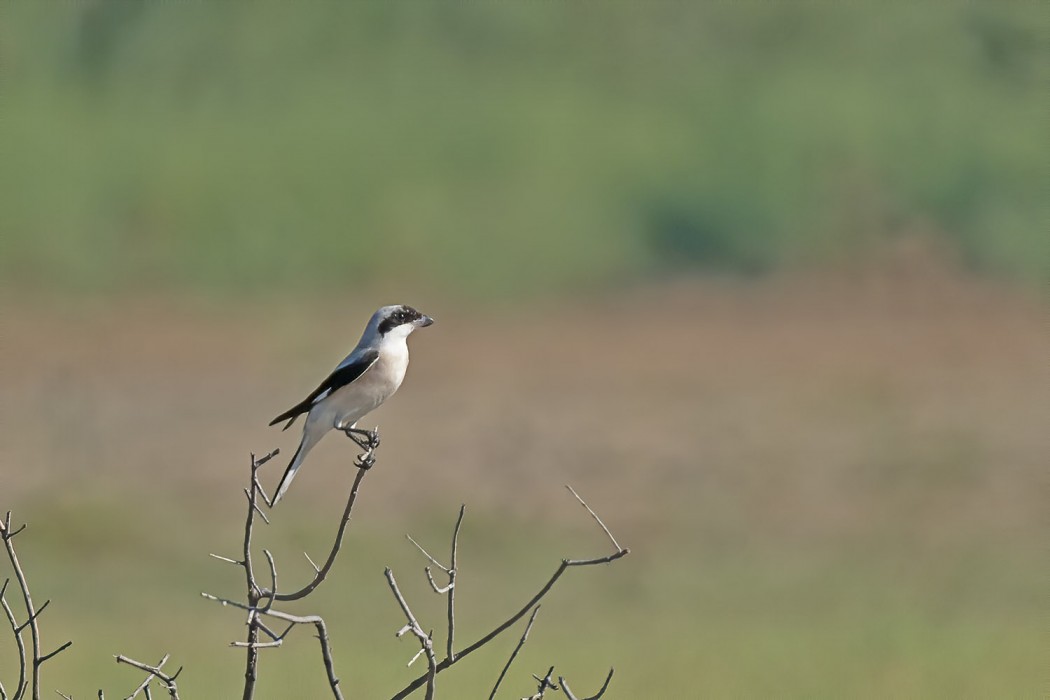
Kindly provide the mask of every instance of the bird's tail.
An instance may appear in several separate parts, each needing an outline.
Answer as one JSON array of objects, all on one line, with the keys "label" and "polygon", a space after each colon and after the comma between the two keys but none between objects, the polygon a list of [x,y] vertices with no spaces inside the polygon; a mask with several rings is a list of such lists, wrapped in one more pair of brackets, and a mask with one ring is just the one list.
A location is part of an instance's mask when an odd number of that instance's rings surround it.
[{"label": "bird's tail", "polygon": [[282,477],[272,501],[271,505],[275,505],[284,496],[307,454],[316,443],[320,436],[319,433],[316,438],[307,427],[304,430],[303,436],[299,446]]}]

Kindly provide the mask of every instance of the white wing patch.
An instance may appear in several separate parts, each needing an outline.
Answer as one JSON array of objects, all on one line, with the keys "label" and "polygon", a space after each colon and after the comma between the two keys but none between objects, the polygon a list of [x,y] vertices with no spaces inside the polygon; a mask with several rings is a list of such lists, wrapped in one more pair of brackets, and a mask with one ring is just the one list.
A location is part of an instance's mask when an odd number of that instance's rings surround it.
[{"label": "white wing patch", "polygon": [[326,398],[331,392],[331,388],[327,388],[322,392],[313,400],[311,404],[312,406],[317,404]]}]

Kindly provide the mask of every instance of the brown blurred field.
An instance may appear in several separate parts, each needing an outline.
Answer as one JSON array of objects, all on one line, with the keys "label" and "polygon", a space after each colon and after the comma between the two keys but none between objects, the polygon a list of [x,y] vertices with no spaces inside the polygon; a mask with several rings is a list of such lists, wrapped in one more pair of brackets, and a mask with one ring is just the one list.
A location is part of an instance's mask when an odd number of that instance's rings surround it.
[{"label": "brown blurred field", "polygon": [[[439,320],[414,338],[410,376],[396,399],[371,417],[385,437],[336,575],[319,599],[297,609],[324,612],[332,621],[337,669],[354,697],[384,697],[415,675],[402,666],[415,650],[393,638],[400,616],[382,581],[382,565],[392,565],[430,626],[442,626],[441,602],[429,594],[405,532],[442,551],[458,504],[465,501],[460,634],[468,641],[544,581],[561,557],[601,553],[606,542],[561,486],[572,483],[634,553],[617,565],[567,578],[551,596],[505,690],[508,698],[532,692],[530,674],[554,664],[582,691],[598,684],[609,664],[618,668],[609,697],[764,696],[798,697],[1037,696],[1046,673],[1043,648],[1046,416],[1044,317],[1031,297],[983,282],[926,269],[743,283],[728,281],[670,283],[566,304],[493,308],[406,298]],[[55,599],[43,625],[46,645],[72,635],[76,645],[50,668],[54,686],[77,697],[134,688],[138,676],[114,667],[109,655],[120,651],[146,660],[171,651],[187,697],[229,697],[238,686],[242,656],[224,645],[241,634],[240,617],[198,599],[199,590],[238,595],[237,573],[207,559],[207,552],[234,553],[242,516],[247,453],[279,447],[289,457],[299,432],[265,427],[270,418],[312,388],[355,342],[366,315],[385,298],[213,306],[184,300],[39,308],[9,300],[4,309],[1,506],[31,524],[19,542],[37,597]],[[274,548],[285,580],[306,578],[302,548],[316,554],[325,547],[350,478],[350,445],[333,434],[316,450],[261,540]],[[260,698],[322,689],[315,643],[305,634],[263,658]],[[520,631],[512,631],[490,651],[439,677],[450,698],[485,694]],[[0,646],[0,679],[10,674],[11,649]]]}]

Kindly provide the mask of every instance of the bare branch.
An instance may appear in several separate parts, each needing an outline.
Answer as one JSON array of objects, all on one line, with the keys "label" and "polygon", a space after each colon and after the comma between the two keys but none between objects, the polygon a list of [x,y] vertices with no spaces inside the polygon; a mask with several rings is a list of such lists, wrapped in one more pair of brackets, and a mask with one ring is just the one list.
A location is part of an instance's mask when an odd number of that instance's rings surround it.
[{"label": "bare branch", "polygon": [[52,600],[48,599],[24,622],[15,630],[16,634],[20,634],[23,630],[39,617],[40,614],[47,608],[51,601]]},{"label": "bare branch", "polygon": [[520,650],[524,645],[541,606],[537,605],[534,609],[520,639],[502,670],[489,696],[489,700],[494,700],[497,691],[499,687]]},{"label": "bare branch", "polygon": [[343,700],[343,696],[339,686],[340,680],[336,676],[334,670],[334,664],[331,652],[330,642],[324,621],[319,617],[315,616],[314,626],[317,632],[317,637],[320,643],[323,662],[325,667],[327,678],[331,689],[336,700]]},{"label": "bare branch", "polygon": [[411,632],[417,637],[428,660],[428,670],[425,676],[426,688],[425,700],[433,700],[435,689],[437,669],[436,657],[433,650],[432,635],[424,632],[416,619],[399,589],[391,569],[387,567],[384,572],[392,591],[408,622],[396,635],[400,637],[407,631]]},{"label": "bare branch", "polygon": [[17,647],[19,662],[19,677],[14,692],[14,700],[20,700],[24,695],[28,681],[26,680],[27,662],[26,651],[24,641],[21,635],[18,631],[18,625],[14,613],[4,595],[11,579],[6,579],[3,585],[0,589],[0,602],[8,619],[15,637]]},{"label": "bare branch", "polygon": [[[260,458],[251,454],[250,484],[244,491],[248,502],[242,547],[242,561],[212,554],[214,559],[239,565],[244,569],[247,592],[247,604],[239,603],[206,594],[201,594],[224,605],[231,605],[246,610],[248,631],[245,641],[232,642],[233,646],[246,649],[245,678],[242,700],[252,700],[258,675],[258,649],[280,646],[292,627],[299,624],[310,624],[316,628],[329,683],[336,698],[341,698],[338,679],[335,675],[327,629],[323,620],[318,616],[292,616],[271,609],[275,602],[297,600],[307,596],[326,579],[340,550],[367,467],[361,464],[353,484],[332,547],[323,566],[319,567],[303,552],[314,571],[314,577],[307,585],[296,591],[282,594],[277,592],[277,567],[270,550],[263,550],[270,571],[270,588],[261,587],[257,581],[252,554],[252,541],[255,517],[259,515],[268,525],[269,519],[258,503],[259,499],[272,508],[274,504],[267,496],[258,477],[260,467],[278,454],[278,449]],[[278,618],[290,623],[284,633],[277,635],[260,620],[265,615]],[[264,643],[258,638],[261,630],[272,640]],[[368,465],[375,461],[371,458]]]},{"label": "bare branch", "polygon": [[[25,575],[12,542],[13,537],[24,529],[25,525],[13,531],[11,527],[11,512],[9,510],[4,519],[0,523],[0,537],[4,542],[8,557],[15,572],[17,582],[21,590],[28,620],[30,624],[32,647],[32,660],[31,669],[26,669],[32,673],[32,690],[33,700],[39,700],[40,696],[39,683],[39,665],[37,661],[40,655],[40,638],[39,627],[35,620],[35,610],[31,595]],[[25,694],[25,681],[23,680],[22,687],[16,689],[15,700],[20,700]],[[20,638],[20,630],[12,623],[16,636]]]},{"label": "bare branch", "polygon": [[545,697],[546,689],[558,690],[559,688],[551,678],[555,667],[551,666],[543,678],[533,674],[533,678],[538,682],[537,692],[530,696],[521,700],[541,700]]},{"label": "bare branch", "polygon": [[[412,666],[417,659],[425,652],[425,647],[421,646],[420,650],[416,652],[416,653],[409,661],[406,665],[408,667]],[[401,635],[396,635],[399,636]],[[430,638],[432,637],[427,637]]]},{"label": "bare branch", "polygon": [[[25,622],[18,626],[5,598],[3,605],[16,638],[19,650],[20,670],[20,681],[13,700],[21,700],[25,695],[27,687],[25,676],[27,670],[31,671],[32,682],[30,686],[33,700],[40,700],[40,668],[43,664],[71,645],[71,641],[65,643],[50,653],[42,654],[38,616],[49,605],[50,600],[46,601],[39,609],[35,608],[25,574],[13,544],[12,539],[26,528],[25,524],[15,529],[11,528],[11,513],[9,510],[0,522],[0,537],[3,541],[10,562],[21,590],[27,617]],[[31,665],[27,657],[21,635],[26,626],[30,629],[32,646]],[[7,582],[6,581],[2,589],[6,594]]]},{"label": "bare branch", "polygon": [[242,700],[252,700],[258,675],[258,650],[257,646],[259,631],[255,610],[262,597],[262,593],[256,581],[251,550],[255,514],[263,514],[257,503],[259,492],[258,470],[268,461],[280,451],[276,449],[258,460],[253,452],[250,456],[250,477],[249,488],[245,490],[248,503],[242,547],[242,564],[245,574],[249,607],[246,657]]},{"label": "bare branch", "polygon": [[[253,645],[255,649],[268,648],[273,648],[283,646],[283,639],[275,639],[274,641],[268,642],[258,642]],[[233,647],[246,648],[250,646],[248,642],[235,641],[231,641],[229,646]]]},{"label": "bare branch", "polygon": [[457,571],[458,538],[465,512],[465,505],[461,505],[452,538],[451,551],[451,562],[449,568],[443,565],[431,555],[417,542],[410,535],[406,535],[407,539],[434,565],[444,571],[449,578],[449,583],[445,586],[439,586],[434,579],[429,566],[424,568],[425,574],[432,589],[435,593],[447,595],[447,616],[446,659],[451,662],[455,661],[454,643],[455,623],[455,586]]},{"label": "bare branch", "polygon": [[368,469],[359,468],[351,489],[332,547],[324,564],[319,569],[314,565],[316,572],[314,578],[306,585],[295,592],[278,594],[273,597],[275,601],[291,601],[301,599],[313,591],[325,580],[333,565],[340,550],[345,533],[350,523],[361,483]]},{"label": "bare branch", "polygon": [[431,573],[431,569],[428,565],[424,570],[429,583],[434,592],[440,594],[446,594],[453,588],[451,583],[443,587],[438,586]]},{"label": "bare branch", "polygon": [[258,624],[261,630],[274,641],[283,640],[295,625],[295,623],[290,623],[283,633],[279,634],[276,633],[260,620],[258,620]]},{"label": "bare branch", "polygon": [[252,453],[252,461],[256,471],[272,459],[280,454],[279,448],[275,448],[273,451],[257,459],[255,457]]},{"label": "bare branch", "polygon": [[170,700],[179,700],[178,690],[176,680],[183,670],[181,666],[174,674],[168,675],[161,668],[170,656],[166,654],[156,666],[151,666],[122,655],[115,655],[116,663],[130,665],[150,674],[147,678],[126,700],[131,700],[140,692],[146,690],[149,684],[155,677],[163,682],[168,693]]},{"label": "bare branch", "polygon": [[[535,607],[569,568],[589,566],[613,562],[629,554],[629,548],[619,548],[613,553],[605,556],[588,559],[563,559],[550,578],[530,600],[506,620],[498,625],[491,631],[461,651],[453,658],[446,658],[437,665],[434,673],[440,673],[466,656],[487,644],[520,619]],[[415,679],[393,696],[391,700],[403,700],[427,681],[427,676],[423,675]],[[607,534],[612,542],[616,542],[608,530],[593,511],[588,507],[587,509]]]},{"label": "bare branch", "polygon": [[12,538],[27,528],[27,523],[24,523],[19,527],[13,530],[12,531],[10,522],[11,516],[11,511],[8,511],[4,520],[0,525],[0,533],[3,533],[4,540]]},{"label": "bare branch", "polygon": [[243,566],[243,562],[232,559],[227,557],[212,553],[209,553],[209,556],[221,561],[225,562],[239,566]]},{"label": "bare branch", "polygon": [[406,538],[433,564],[448,574],[449,569],[442,564],[431,555],[414,539],[410,535],[406,534]]},{"label": "bare branch", "polygon": [[[139,693],[144,691],[148,692],[148,686],[156,677],[155,673],[149,672],[143,682],[128,696],[123,700],[133,700]],[[156,666],[157,669],[162,668],[169,658],[169,654],[165,654],[165,656],[160,660]],[[117,657],[119,664],[120,662],[119,656]]]},{"label": "bare branch", "polygon": [[252,494],[250,493],[248,489],[243,489],[243,491],[257,513],[263,520],[267,525],[270,524],[269,520],[265,513],[258,505],[255,501]]},{"label": "bare branch", "polygon": [[266,608],[272,606],[277,589],[277,575],[276,566],[272,555],[268,549],[264,549],[263,552],[266,557],[271,575],[271,587],[268,592],[268,601],[266,604]]},{"label": "bare branch", "polygon": [[[607,689],[614,673],[614,668],[611,668],[603,684],[600,689],[596,694],[583,699],[584,700],[598,700],[603,696]],[[565,677],[559,676],[559,683],[561,684],[561,688],[568,700],[577,700],[576,696],[573,693],[564,678]]]},{"label": "bare branch", "polygon": [[[334,664],[326,624],[319,615],[294,615],[268,607],[264,608],[254,608],[244,603],[202,592],[201,597],[217,602],[221,605],[245,610],[256,619],[254,626],[257,631],[265,626],[257,620],[259,616],[267,616],[289,623],[289,627],[281,635],[274,637],[271,631],[266,631],[275,641],[283,640],[295,625],[313,625],[316,629],[328,681],[336,700],[342,700],[343,696],[339,685],[340,681],[334,671]],[[265,643],[259,643],[257,639],[244,642],[231,643],[232,645],[249,649],[249,651],[280,645]],[[255,645],[248,648],[248,644]]]},{"label": "bare branch", "polygon": [[74,643],[71,640],[66,642],[57,648],[53,651],[40,657],[37,661],[37,665],[41,664],[52,658],[69,647]]},{"label": "bare branch", "polygon": [[453,535],[451,549],[451,565],[448,571],[449,581],[447,588],[448,593],[447,602],[447,621],[448,627],[446,656],[451,664],[456,660],[454,649],[455,615],[455,607],[456,579],[458,572],[458,539],[465,512],[465,504],[461,504]]},{"label": "bare branch", "polygon": [[590,507],[578,494],[570,485],[566,484],[565,486],[579,502],[590,514],[609,538],[613,546],[617,551],[621,551],[623,549],[618,543],[610,531],[595,512]]}]

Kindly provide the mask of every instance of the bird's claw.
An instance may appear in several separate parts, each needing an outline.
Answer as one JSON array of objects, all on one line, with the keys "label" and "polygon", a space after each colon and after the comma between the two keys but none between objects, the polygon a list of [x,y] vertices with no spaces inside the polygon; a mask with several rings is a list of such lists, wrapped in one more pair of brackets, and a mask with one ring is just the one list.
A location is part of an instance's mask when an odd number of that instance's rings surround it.
[{"label": "bird's claw", "polygon": [[371,430],[363,430],[352,428],[346,428],[343,432],[362,449],[366,451],[358,456],[355,461],[355,465],[360,468],[365,470],[369,469],[374,465],[375,461],[374,453],[380,444],[380,440],[378,428]]}]

